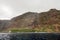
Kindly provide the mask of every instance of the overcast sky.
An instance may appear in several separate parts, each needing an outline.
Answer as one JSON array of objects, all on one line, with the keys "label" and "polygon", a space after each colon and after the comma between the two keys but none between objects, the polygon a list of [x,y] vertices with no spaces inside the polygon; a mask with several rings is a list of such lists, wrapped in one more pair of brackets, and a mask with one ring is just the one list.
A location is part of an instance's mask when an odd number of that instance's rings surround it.
[{"label": "overcast sky", "polygon": [[60,0],[0,0],[0,19],[9,19],[15,16],[23,14],[25,12],[31,11],[34,12],[41,12],[46,11],[52,8],[60,9]]}]

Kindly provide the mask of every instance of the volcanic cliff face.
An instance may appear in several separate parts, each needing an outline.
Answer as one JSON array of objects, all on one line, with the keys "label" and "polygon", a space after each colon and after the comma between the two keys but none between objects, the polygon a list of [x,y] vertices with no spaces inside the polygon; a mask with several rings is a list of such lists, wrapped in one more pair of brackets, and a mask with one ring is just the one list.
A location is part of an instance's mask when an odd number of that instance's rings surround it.
[{"label": "volcanic cliff face", "polygon": [[40,23],[43,24],[60,24],[60,10],[52,9],[51,9],[47,12],[43,12],[39,14],[40,16],[39,15]]},{"label": "volcanic cliff face", "polygon": [[[38,29],[44,28],[44,29],[47,28],[47,31],[49,29],[50,30],[50,29],[53,29],[57,31],[60,31],[60,10],[56,10],[56,9],[50,9],[49,11],[46,12],[36,13],[36,12],[27,12],[22,15],[18,16],[11,19],[12,20],[4,21],[2,22],[2,21],[0,21],[0,27],[1,27],[0,29],[2,28],[2,29],[5,28],[5,29],[9,29],[9,28],[28,28],[28,29],[34,29],[34,28],[38,28]],[[5,26],[3,26],[4,24]],[[1,24],[3,24],[1,25]],[[8,26],[7,26],[8,25]],[[2,26],[3,26],[3,27]]]},{"label": "volcanic cliff face", "polygon": [[23,28],[27,27],[28,28],[32,28],[33,25],[37,18],[38,14],[39,13],[32,12],[29,12],[25,13],[22,15],[15,17],[11,20],[12,24],[9,26],[13,28],[15,27],[19,28],[23,27]]}]

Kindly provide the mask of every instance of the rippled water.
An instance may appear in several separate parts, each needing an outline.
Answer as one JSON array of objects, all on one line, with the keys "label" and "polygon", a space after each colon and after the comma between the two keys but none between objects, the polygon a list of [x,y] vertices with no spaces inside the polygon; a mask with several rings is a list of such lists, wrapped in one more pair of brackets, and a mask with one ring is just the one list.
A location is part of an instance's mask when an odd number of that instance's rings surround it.
[{"label": "rippled water", "polygon": [[0,33],[0,40],[60,40],[60,33]]}]

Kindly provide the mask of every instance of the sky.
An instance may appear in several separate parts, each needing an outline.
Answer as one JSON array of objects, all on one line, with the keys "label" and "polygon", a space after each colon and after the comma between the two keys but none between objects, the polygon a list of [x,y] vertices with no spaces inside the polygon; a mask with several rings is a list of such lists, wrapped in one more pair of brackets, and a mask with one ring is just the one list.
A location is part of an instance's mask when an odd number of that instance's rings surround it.
[{"label": "sky", "polygon": [[29,11],[34,12],[38,12],[38,13],[42,12],[47,11],[52,8],[55,8],[60,10],[60,0],[0,0],[0,19],[5,20],[6,19],[10,19],[16,16],[21,15],[26,12],[31,12]]}]

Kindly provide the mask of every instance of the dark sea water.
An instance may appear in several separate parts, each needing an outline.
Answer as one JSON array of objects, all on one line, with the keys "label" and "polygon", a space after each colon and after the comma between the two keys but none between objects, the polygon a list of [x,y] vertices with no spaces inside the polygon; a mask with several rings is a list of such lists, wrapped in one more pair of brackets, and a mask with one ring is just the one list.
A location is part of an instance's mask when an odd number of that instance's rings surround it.
[{"label": "dark sea water", "polygon": [[0,40],[60,40],[60,33],[0,33]]}]

